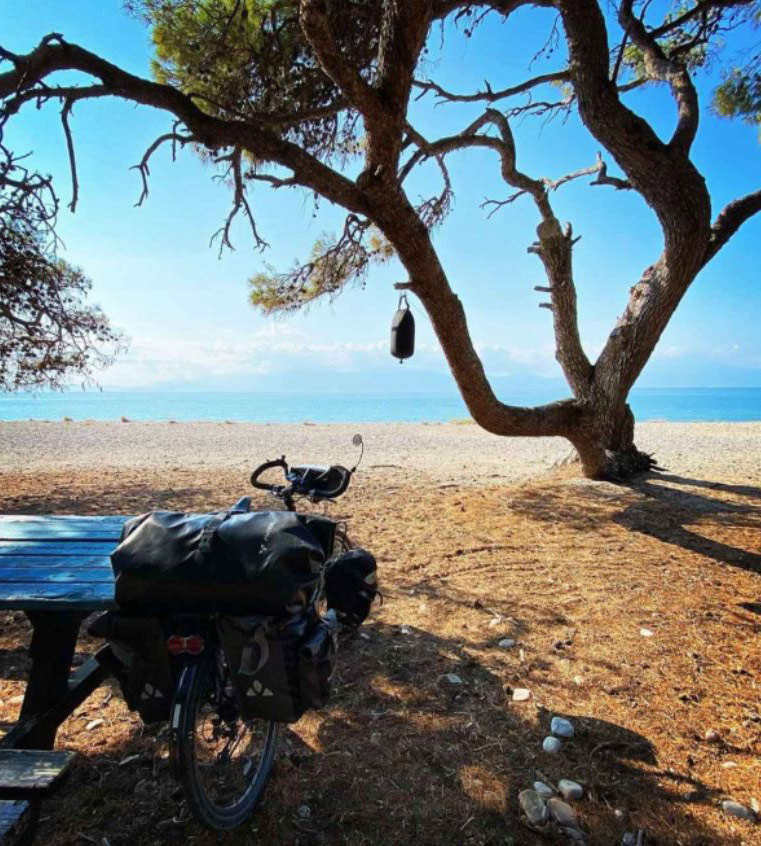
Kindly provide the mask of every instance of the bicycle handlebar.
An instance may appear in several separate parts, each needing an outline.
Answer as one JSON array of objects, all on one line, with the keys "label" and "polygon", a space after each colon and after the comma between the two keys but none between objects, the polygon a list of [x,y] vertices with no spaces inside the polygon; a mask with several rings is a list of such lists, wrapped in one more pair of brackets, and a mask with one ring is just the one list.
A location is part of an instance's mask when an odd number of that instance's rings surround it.
[{"label": "bicycle handlebar", "polygon": [[265,472],[271,469],[278,467],[282,468],[285,474],[289,468],[284,456],[282,458],[265,462],[255,469],[252,474],[250,480],[253,487],[264,490],[272,491],[279,487],[272,484],[262,483],[258,481],[259,477]]},{"label": "bicycle handlebar", "polygon": [[[251,476],[251,483],[253,487],[267,491],[287,502],[295,495],[306,496],[315,501],[335,499],[346,491],[350,483],[353,471],[339,465],[333,465],[327,468],[308,465],[289,467],[284,456],[279,459],[267,461],[255,469]],[[287,484],[282,485],[260,482],[259,480],[262,474],[274,468],[282,468]]]}]

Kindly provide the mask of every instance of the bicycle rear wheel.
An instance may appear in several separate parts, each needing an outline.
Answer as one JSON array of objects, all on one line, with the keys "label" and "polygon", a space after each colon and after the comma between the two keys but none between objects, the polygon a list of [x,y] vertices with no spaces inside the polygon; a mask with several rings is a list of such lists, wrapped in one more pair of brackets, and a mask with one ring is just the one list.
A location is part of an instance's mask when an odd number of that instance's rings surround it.
[{"label": "bicycle rear wheel", "polygon": [[184,672],[190,674],[184,681],[186,694],[180,708],[175,734],[176,758],[181,782],[190,811],[206,827],[219,830],[235,828],[245,822],[252,814],[263,794],[272,768],[279,730],[279,723],[262,720],[244,720],[239,713],[223,652],[218,648],[198,664],[188,666]]}]

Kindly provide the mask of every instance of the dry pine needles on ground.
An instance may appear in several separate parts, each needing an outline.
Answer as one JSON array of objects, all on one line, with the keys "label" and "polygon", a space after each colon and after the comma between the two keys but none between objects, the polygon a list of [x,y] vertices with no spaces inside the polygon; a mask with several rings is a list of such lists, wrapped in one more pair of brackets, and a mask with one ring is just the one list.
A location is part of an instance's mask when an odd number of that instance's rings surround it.
[{"label": "dry pine needles on ground", "polygon": [[[590,844],[619,844],[625,831],[645,830],[648,844],[761,844],[761,826],[730,817],[718,807],[722,799],[761,800],[761,489],[746,482],[711,482],[658,474],[627,488],[575,480],[569,472],[519,486],[412,486],[382,470],[359,484],[334,510],[349,519],[352,536],[378,556],[386,599],[360,634],[344,641],[331,707],[307,716],[287,731],[265,803],[246,828],[228,836],[203,832],[187,815],[169,771],[165,732],[143,727],[111,686],[99,689],[60,730],[59,744],[83,753],[71,778],[58,796],[45,804],[38,842],[51,846],[106,840],[112,845],[252,843],[303,844],[540,844],[548,841],[521,824],[516,796],[537,778],[577,780],[586,793],[574,806]],[[151,508],[214,509],[236,500],[245,480],[229,471],[213,482],[197,473],[179,470],[171,475],[117,473],[105,484],[99,474],[4,474],[2,512],[133,513]],[[14,720],[27,668],[28,626],[21,614],[5,614],[0,642],[0,721]],[[555,714],[570,717],[577,731],[558,756],[548,756],[540,747]],[[511,701],[515,688],[531,690],[528,701]],[[450,684],[445,675],[454,673],[463,683]],[[94,647],[84,638],[81,653]]]}]

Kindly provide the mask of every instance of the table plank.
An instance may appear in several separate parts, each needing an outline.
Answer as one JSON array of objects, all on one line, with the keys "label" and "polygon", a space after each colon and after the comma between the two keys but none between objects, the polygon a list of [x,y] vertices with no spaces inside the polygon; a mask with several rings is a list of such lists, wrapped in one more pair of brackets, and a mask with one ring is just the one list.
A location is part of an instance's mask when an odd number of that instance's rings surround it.
[{"label": "table plank", "polygon": [[19,523],[29,524],[57,522],[66,523],[80,523],[90,525],[98,525],[107,526],[111,524],[121,524],[132,517],[121,515],[108,515],[104,516],[92,515],[14,515],[0,515],[0,526]]},{"label": "table plank", "polygon": [[130,518],[126,517],[58,516],[19,516],[8,515],[0,517],[0,540],[13,540],[76,541],[80,542],[94,540],[98,541],[111,540],[118,541],[124,523]]},{"label": "table plank", "polygon": [[49,582],[56,583],[74,582],[79,583],[114,583],[114,577],[111,568],[55,568],[39,567],[27,568],[23,567],[9,568],[3,568],[0,564],[0,584]]},{"label": "table plank", "polygon": [[59,556],[47,555],[45,556],[20,556],[16,557],[6,556],[0,557],[0,569],[19,569],[23,570],[46,569],[64,569],[71,570],[94,569],[111,571],[110,556]]},{"label": "table plank", "polygon": [[27,557],[53,556],[58,558],[63,557],[108,557],[117,545],[117,541],[113,540],[83,541],[85,542],[71,541],[61,543],[54,539],[48,541],[38,540],[0,540],[0,557],[12,557],[16,558]]},{"label": "table plank", "polygon": [[65,775],[76,755],[75,752],[65,751],[1,749],[0,754],[0,790],[43,792],[50,789]]},{"label": "table plank", "polygon": [[55,583],[25,582],[0,583],[0,609],[49,610],[104,610],[115,606],[114,595],[114,580],[110,582],[59,582]]}]

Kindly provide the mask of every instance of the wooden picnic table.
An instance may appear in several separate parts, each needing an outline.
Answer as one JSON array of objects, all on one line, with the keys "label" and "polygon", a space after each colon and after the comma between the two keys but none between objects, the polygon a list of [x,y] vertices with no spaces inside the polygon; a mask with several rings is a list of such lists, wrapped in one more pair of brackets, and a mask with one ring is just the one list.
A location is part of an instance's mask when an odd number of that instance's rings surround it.
[{"label": "wooden picnic table", "polygon": [[33,626],[30,654],[32,664],[17,725],[0,738],[0,841],[23,829],[22,818],[34,810],[25,800],[39,795],[56,784],[69,766],[73,753],[51,752],[58,727],[108,675],[108,646],[72,672],[72,662],[81,624],[89,614],[114,607],[114,582],[109,555],[117,544],[126,516],[0,516],[0,610],[24,610]]}]

